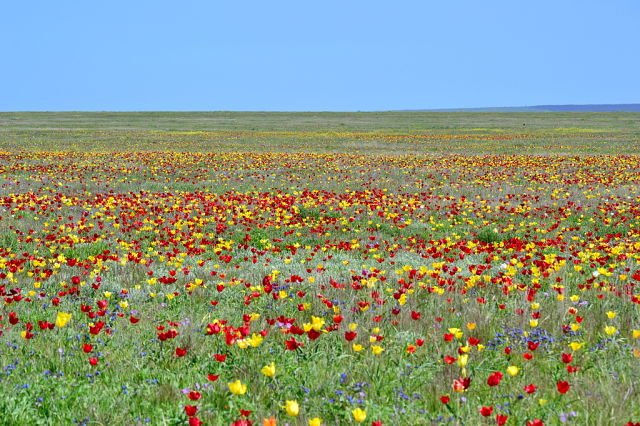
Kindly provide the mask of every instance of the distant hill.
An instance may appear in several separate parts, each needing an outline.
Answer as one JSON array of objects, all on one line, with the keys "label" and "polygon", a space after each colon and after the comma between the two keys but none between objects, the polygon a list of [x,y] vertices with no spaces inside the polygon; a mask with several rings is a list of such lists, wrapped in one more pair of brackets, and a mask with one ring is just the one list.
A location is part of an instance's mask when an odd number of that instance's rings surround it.
[{"label": "distant hill", "polygon": [[592,105],[545,105],[514,107],[498,107],[476,108],[461,108],[439,109],[424,110],[424,111],[447,112],[454,112],[458,111],[463,112],[640,112],[640,104],[594,104]]},{"label": "distant hill", "polygon": [[565,112],[640,112],[640,104],[597,104],[593,105],[551,105],[535,106],[531,108],[536,111]]}]

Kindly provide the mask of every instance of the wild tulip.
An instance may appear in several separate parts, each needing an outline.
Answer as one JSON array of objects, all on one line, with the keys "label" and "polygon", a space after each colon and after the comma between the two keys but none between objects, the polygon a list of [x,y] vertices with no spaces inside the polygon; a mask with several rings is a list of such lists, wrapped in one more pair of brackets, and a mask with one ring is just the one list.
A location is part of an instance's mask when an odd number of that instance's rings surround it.
[{"label": "wild tulip", "polygon": [[288,415],[293,417],[298,416],[300,409],[298,402],[295,400],[287,400],[285,403],[285,408],[284,406],[285,411]]},{"label": "wild tulip", "polygon": [[200,392],[193,390],[192,390],[187,393],[188,400],[189,399],[195,401],[199,400],[201,397],[202,396]]},{"label": "wild tulip", "polygon": [[557,384],[557,389],[559,393],[564,394],[568,392],[570,388],[570,384],[566,381],[558,381]]},{"label": "wild tulip", "polygon": [[366,411],[362,409],[359,406],[351,411],[351,413],[355,422],[360,423],[364,422],[365,421],[367,416]]},{"label": "wild tulip", "polygon": [[495,386],[499,385],[504,375],[500,372],[495,372],[491,374],[490,374],[487,380],[487,384],[490,386]]},{"label": "wild tulip", "polygon": [[468,362],[469,356],[465,354],[466,355],[461,355],[458,359],[457,363],[459,367],[463,368],[467,366]]},{"label": "wild tulip", "polygon": [[502,426],[505,425],[508,419],[508,416],[503,414],[497,414],[495,420],[496,418],[496,423],[498,426]]},{"label": "wild tulip", "polygon": [[470,386],[471,382],[471,378],[469,377],[460,377],[462,378],[455,379],[452,386],[453,390],[458,393],[466,391]]},{"label": "wild tulip", "polygon": [[261,372],[264,376],[269,377],[274,377],[276,373],[276,369],[275,364],[276,363],[272,362],[271,363],[262,367]]},{"label": "wild tulip", "polygon": [[519,373],[520,369],[519,367],[515,366],[512,365],[512,366],[507,367],[506,371],[511,377],[515,376]]},{"label": "wild tulip", "polygon": [[231,393],[235,395],[243,395],[246,393],[247,389],[247,385],[242,383],[239,379],[235,381],[230,383],[228,383],[228,388]]},{"label": "wild tulip", "polygon": [[72,314],[63,312],[58,312],[57,314],[55,323],[57,327],[61,328],[66,326],[71,319],[72,318]]},{"label": "wild tulip", "polygon": [[482,406],[479,411],[482,416],[484,417],[488,417],[492,415],[493,411],[493,407],[491,406]]},{"label": "wild tulip", "polygon": [[457,358],[454,357],[449,355],[446,355],[443,359],[443,360],[445,363],[450,365],[456,362]]},{"label": "wild tulip", "polygon": [[357,336],[357,333],[354,331],[346,331],[344,335],[345,336],[345,340],[349,342],[353,341]]}]

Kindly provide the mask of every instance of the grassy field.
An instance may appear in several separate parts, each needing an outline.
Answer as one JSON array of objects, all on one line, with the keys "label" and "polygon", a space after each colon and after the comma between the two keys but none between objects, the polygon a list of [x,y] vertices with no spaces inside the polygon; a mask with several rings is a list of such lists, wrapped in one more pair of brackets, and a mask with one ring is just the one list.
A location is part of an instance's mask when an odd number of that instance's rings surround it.
[{"label": "grassy field", "polygon": [[427,424],[623,424],[640,421],[640,117],[639,113],[447,113],[391,112],[381,113],[0,113],[0,327],[0,424],[120,425]]},{"label": "grassy field", "polygon": [[7,150],[122,151],[181,151],[204,152],[237,151],[260,152],[355,152],[366,154],[428,153],[495,154],[509,153],[550,154],[635,154],[640,150],[640,125],[637,113],[432,113],[410,112],[364,113],[220,113],[0,113],[0,147]]}]

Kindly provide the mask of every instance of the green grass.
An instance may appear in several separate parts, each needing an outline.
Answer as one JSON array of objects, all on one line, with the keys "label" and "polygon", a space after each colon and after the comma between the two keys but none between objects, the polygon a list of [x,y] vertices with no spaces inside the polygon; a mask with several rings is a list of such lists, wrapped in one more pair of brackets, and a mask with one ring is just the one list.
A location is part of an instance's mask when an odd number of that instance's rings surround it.
[{"label": "green grass", "polygon": [[[0,113],[0,150],[44,150],[49,149],[79,151],[142,150],[166,150],[200,152],[239,151],[264,152],[358,152],[370,154],[435,153],[463,153],[568,154],[637,153],[640,148],[640,127],[637,113],[529,113],[415,112],[326,113],[194,112],[69,113]],[[415,135],[449,136],[444,140],[421,139]],[[385,135],[404,135],[408,137],[389,143]],[[509,137],[500,143],[486,141],[486,137]]]}]

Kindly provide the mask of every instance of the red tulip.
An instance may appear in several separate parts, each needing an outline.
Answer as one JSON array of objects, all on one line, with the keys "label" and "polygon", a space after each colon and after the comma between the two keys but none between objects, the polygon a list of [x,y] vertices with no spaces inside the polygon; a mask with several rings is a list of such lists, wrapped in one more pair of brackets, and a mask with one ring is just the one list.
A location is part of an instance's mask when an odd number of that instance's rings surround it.
[{"label": "red tulip", "polygon": [[201,420],[199,418],[195,417],[190,417],[189,420],[189,426],[201,426],[202,424]]},{"label": "red tulip", "polygon": [[559,393],[564,394],[568,392],[570,388],[570,384],[566,381],[558,381],[557,384],[557,389]]},{"label": "red tulip", "polygon": [[455,392],[461,392],[469,388],[470,387],[471,379],[470,377],[460,377],[462,378],[455,379],[453,384],[452,386]]},{"label": "red tulip", "polygon": [[197,406],[189,405],[185,405],[184,408],[185,414],[190,417],[195,416],[198,410],[198,408]]},{"label": "red tulip", "polygon": [[508,416],[503,414],[499,414],[497,415],[496,416],[496,423],[498,426],[502,426],[505,425],[508,419]]},{"label": "red tulip", "polygon": [[187,394],[187,396],[190,400],[195,401],[199,400],[201,397],[201,393],[197,391],[193,390]]},{"label": "red tulip", "polygon": [[493,412],[493,407],[491,406],[482,406],[479,411],[482,416],[487,417],[491,416]]},{"label": "red tulip", "polygon": [[349,341],[349,342],[353,340],[357,337],[357,333],[354,331],[348,331],[344,333],[345,339],[345,340]]},{"label": "red tulip", "polygon": [[491,374],[490,374],[487,380],[487,384],[490,386],[498,386],[501,381],[503,377],[503,373],[497,371]]},{"label": "red tulip", "polygon": [[454,357],[449,355],[446,355],[443,359],[443,360],[446,364],[450,365],[456,362],[457,358]]},{"label": "red tulip", "polygon": [[304,345],[302,343],[295,340],[293,337],[285,341],[285,346],[287,350],[295,350]]}]

